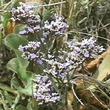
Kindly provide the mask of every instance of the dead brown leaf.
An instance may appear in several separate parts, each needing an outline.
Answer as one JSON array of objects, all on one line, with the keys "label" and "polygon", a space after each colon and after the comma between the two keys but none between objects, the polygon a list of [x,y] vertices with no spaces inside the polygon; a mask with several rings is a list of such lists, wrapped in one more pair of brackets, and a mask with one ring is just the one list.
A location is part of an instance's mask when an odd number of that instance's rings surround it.
[{"label": "dead brown leaf", "polygon": [[108,53],[110,53],[110,48],[108,48],[107,51],[106,51],[103,53],[96,59],[92,61],[86,65],[86,69],[91,72],[96,70],[102,62],[104,58],[105,58]]}]

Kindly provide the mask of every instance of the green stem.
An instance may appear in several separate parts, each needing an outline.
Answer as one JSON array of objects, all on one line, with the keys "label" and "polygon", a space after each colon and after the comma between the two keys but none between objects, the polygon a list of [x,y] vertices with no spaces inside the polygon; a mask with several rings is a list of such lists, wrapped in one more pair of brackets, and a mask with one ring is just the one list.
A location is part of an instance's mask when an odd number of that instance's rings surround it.
[{"label": "green stem", "polygon": [[14,94],[18,94],[18,92],[16,90],[12,89],[9,87],[5,85],[0,83],[0,89],[7,91]]},{"label": "green stem", "polygon": [[14,104],[11,106],[12,110],[15,110],[15,108],[18,103],[20,99],[20,94],[17,94],[17,95],[15,99]]}]

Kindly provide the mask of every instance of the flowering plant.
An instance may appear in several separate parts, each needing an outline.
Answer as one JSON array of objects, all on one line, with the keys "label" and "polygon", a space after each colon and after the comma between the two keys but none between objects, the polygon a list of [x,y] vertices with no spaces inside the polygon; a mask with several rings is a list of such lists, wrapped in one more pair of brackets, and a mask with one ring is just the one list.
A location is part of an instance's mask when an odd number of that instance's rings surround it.
[{"label": "flowering plant", "polygon": [[[21,57],[22,57],[30,62],[34,63],[35,69],[39,65],[41,72],[39,75],[35,75],[36,79],[35,77],[33,85],[34,86],[33,93],[34,98],[41,104],[56,103],[62,100],[64,100],[65,99],[61,97],[66,97],[62,92],[63,91],[59,89],[62,84],[65,85],[65,88],[71,88],[71,85],[74,85],[75,81],[74,82],[74,78],[80,67],[81,71],[84,67],[87,60],[94,59],[98,57],[98,55],[102,53],[105,49],[101,46],[97,44],[96,39],[97,38],[92,37],[88,39],[85,39],[81,41],[76,41],[78,40],[74,39],[71,41],[67,41],[62,43],[66,45],[65,48],[61,46],[58,50],[57,47],[60,42],[58,42],[58,38],[61,38],[62,41],[69,28],[67,23],[64,17],[54,14],[51,18],[49,22],[48,20],[44,21],[43,22],[39,15],[35,15],[31,6],[31,8],[27,6],[22,4],[21,6],[16,9],[12,9],[12,19],[13,19],[17,22],[21,22],[26,24],[27,26],[24,30],[19,32],[19,34],[24,35],[31,33],[34,34],[41,33],[39,39],[37,39],[33,41],[31,41],[27,38],[29,41],[26,45],[19,45],[18,49],[21,53]],[[49,45],[47,44],[50,43],[50,48],[45,48]],[[36,70],[32,70],[37,74],[38,74]],[[40,27],[36,29],[39,31],[36,31],[35,27]],[[54,48],[53,44],[52,44],[53,42],[55,46]],[[64,101],[66,104],[67,97],[66,100]],[[56,42],[58,43],[56,45],[55,42]],[[26,36],[21,36],[24,37]]]},{"label": "flowering plant", "polygon": [[[37,104],[38,109],[46,109],[59,110],[61,109],[72,110],[75,100],[80,105],[84,107],[86,103],[85,99],[80,100],[82,93],[86,94],[87,93],[90,95],[87,90],[92,87],[87,82],[92,82],[93,84],[97,82],[92,75],[94,73],[89,70],[88,65],[90,63],[96,59],[100,60],[99,55],[100,55],[107,50],[97,41],[97,37],[93,36],[90,37],[86,36],[80,39],[74,38],[71,39],[68,37],[70,28],[68,22],[63,15],[54,12],[50,14],[49,19],[44,19],[43,20],[44,16],[37,12],[35,8],[37,6],[23,3],[19,3],[17,7],[16,6],[10,10],[9,22],[13,24],[14,22],[14,30],[10,33],[3,31],[7,35],[4,39],[4,43],[7,47],[9,51],[13,53],[12,55],[12,59],[8,61],[7,66],[8,70],[11,70],[13,77],[11,80],[12,84],[12,88],[17,91],[17,96],[14,105],[10,107],[15,109],[17,105],[16,100],[19,102],[19,100],[29,100],[27,106],[31,106],[30,100],[33,101],[33,99],[36,106]],[[81,95],[77,96],[76,90],[81,93]],[[25,99],[23,99],[23,95],[26,95]],[[98,83],[97,84],[99,86],[103,86]],[[23,94],[20,98],[19,94]],[[35,110],[31,108],[30,110]],[[71,33],[72,37],[74,37],[72,34]],[[92,69],[95,71],[97,70]],[[81,92],[86,91],[87,92]]]}]

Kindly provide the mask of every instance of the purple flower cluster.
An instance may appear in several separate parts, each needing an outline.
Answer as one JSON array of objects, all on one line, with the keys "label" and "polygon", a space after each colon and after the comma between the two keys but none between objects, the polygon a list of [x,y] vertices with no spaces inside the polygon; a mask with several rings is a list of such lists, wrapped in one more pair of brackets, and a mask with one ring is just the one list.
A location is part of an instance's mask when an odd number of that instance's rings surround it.
[{"label": "purple flower cluster", "polygon": [[53,86],[51,81],[48,76],[44,75],[45,76],[41,75],[37,75],[35,81],[35,83],[33,93],[34,97],[36,98],[39,103],[39,104],[50,103],[55,103],[59,101],[60,101],[60,97],[59,94],[58,94]]},{"label": "purple flower cluster", "polygon": [[40,42],[37,42],[31,41],[26,45],[24,46],[20,45],[18,49],[20,49],[18,50],[22,52],[22,57],[23,57],[28,60],[31,61],[37,61],[39,58]]},{"label": "purple flower cluster", "polygon": [[44,23],[44,27],[43,27],[45,31],[43,32],[48,32],[52,35],[55,36],[60,35],[60,36],[64,35],[67,31],[69,27],[66,21],[63,16],[59,16],[55,14],[52,19],[51,21],[45,21]]},{"label": "purple flower cluster", "polygon": [[41,20],[39,15],[35,15],[34,10],[32,5],[27,5],[23,3],[21,3],[19,7],[15,8],[13,8],[11,12],[12,12],[12,19],[17,22],[23,23],[23,24],[27,25],[25,29],[22,31],[21,30],[19,34],[24,35],[28,35],[26,34],[38,32],[41,30]]},{"label": "purple flower cluster", "polygon": [[67,73],[68,75],[70,71],[73,67],[74,62],[70,61],[68,61],[64,60],[64,56],[58,56],[60,57],[53,59],[55,58],[51,58],[54,56],[50,55],[49,54],[50,58],[46,59],[44,59],[48,65],[48,68],[44,69],[44,72],[47,73],[51,74],[53,77],[58,79],[63,80],[61,81],[67,80]]},{"label": "purple flower cluster", "polygon": [[[22,55],[22,56],[29,60],[33,61],[37,61],[37,63],[39,58],[40,60],[38,61],[41,61],[45,62],[45,68],[43,68],[43,73],[44,71],[45,75],[37,75],[35,81],[35,91],[33,91],[33,94],[35,98],[36,98],[39,103],[39,104],[48,103],[54,103],[61,100],[60,99],[59,93],[57,93],[54,87],[52,82],[51,82],[50,78],[51,77],[51,78],[55,80],[55,83],[62,82],[67,82],[68,78],[71,84],[75,80],[70,77],[73,75],[73,70],[76,70],[77,72],[77,68],[80,68],[84,61],[88,59],[96,58],[98,55],[104,51],[104,48],[96,43],[96,38],[95,40],[92,36],[90,39],[85,39],[80,42],[79,42],[75,40],[68,43],[68,49],[59,51],[59,53],[57,56],[53,56],[55,55],[48,53],[46,56],[45,53],[41,54],[40,53],[40,42],[29,42],[27,45],[23,46],[19,46],[19,50],[24,53]],[[42,62],[40,63],[42,66]],[[46,75],[49,75],[50,77],[49,77]]]},{"label": "purple flower cluster", "polygon": [[70,59],[76,61],[74,62],[78,62],[78,65],[80,62],[80,64],[84,61],[90,59],[94,59],[95,58],[105,50],[106,49],[102,48],[104,47],[97,44],[97,40],[93,37],[89,38],[91,39],[85,39],[80,42],[79,42],[75,40],[72,41],[68,43],[68,48],[69,46],[70,52],[69,51],[68,56]]},{"label": "purple flower cluster", "polygon": [[70,75],[72,70],[77,69],[75,68],[80,68],[85,61],[90,59],[94,59],[105,50],[103,47],[103,46],[98,45],[96,39],[92,37],[89,39],[85,39],[80,42],[79,42],[74,39],[73,41],[69,42],[68,43],[68,50],[64,51],[65,50],[61,51],[61,55],[57,56],[57,58],[53,58],[55,57],[51,55],[48,56],[48,59],[44,59],[47,63],[49,66],[48,68],[44,70],[44,72],[52,74],[55,78],[58,78],[64,81],[65,80],[67,80],[68,75]]},{"label": "purple flower cluster", "polygon": [[[46,33],[47,35],[47,33],[54,36],[59,35],[64,35],[67,31],[69,26],[68,25],[66,21],[63,16],[59,16],[55,14],[52,18],[51,21],[44,21],[44,25],[43,22],[38,14],[36,15],[34,10],[34,6],[32,5],[27,5],[23,3],[20,3],[20,6],[16,8],[13,8],[11,12],[12,12],[12,19],[17,22],[22,23],[26,25],[25,29],[22,32],[21,30],[19,34],[24,35],[26,35],[30,33],[35,33],[40,31],[41,29],[43,32],[44,37]],[[41,25],[42,23],[42,27]]]}]

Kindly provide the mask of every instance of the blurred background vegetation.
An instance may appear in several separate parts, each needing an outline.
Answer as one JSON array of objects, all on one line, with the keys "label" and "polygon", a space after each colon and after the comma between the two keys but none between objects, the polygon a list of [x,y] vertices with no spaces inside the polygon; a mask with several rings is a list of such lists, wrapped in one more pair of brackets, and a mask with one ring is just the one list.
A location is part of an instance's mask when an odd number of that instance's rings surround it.
[{"label": "blurred background vegetation", "polygon": [[[21,95],[16,91],[12,88],[8,88],[12,86],[11,84],[17,85],[15,81],[16,80],[18,80],[21,84],[18,77],[15,77],[11,71],[7,70],[6,65],[10,58],[14,57],[14,56],[13,52],[9,50],[3,45],[2,46],[2,41],[6,35],[10,33],[9,31],[13,28],[11,23],[11,27],[10,26],[10,22],[8,18],[10,18],[10,14],[6,12],[10,11],[12,7],[17,6],[18,2],[24,2],[28,4],[32,3],[37,4],[43,5],[48,4],[48,5],[39,9],[39,13],[42,15],[46,15],[47,19],[50,13],[54,11],[59,14],[63,15],[67,20],[69,25],[68,38],[71,39],[76,38],[80,40],[86,37],[88,37],[96,36],[100,44],[101,42],[107,48],[110,44],[110,0],[0,0],[0,110],[37,110],[38,108],[35,100],[31,97],[28,95],[24,95],[26,94]],[[110,109],[103,105],[104,104],[96,103],[98,104],[90,103],[93,101],[89,102],[91,101],[87,102],[91,104],[86,108],[80,108],[80,110],[105,110],[110,110]],[[108,97],[107,101],[105,97],[101,97],[105,104],[107,103],[110,108],[110,96],[106,96]],[[83,100],[90,100],[85,98],[85,94],[83,97],[84,93],[79,96],[84,98]],[[79,109],[74,108],[74,110],[79,110]],[[49,7],[49,4],[53,4],[51,5]],[[56,4],[53,3],[58,3],[58,5]],[[2,29],[5,28],[5,30]],[[88,97],[91,98],[91,96]],[[17,106],[17,107],[14,106],[18,105]]]}]

